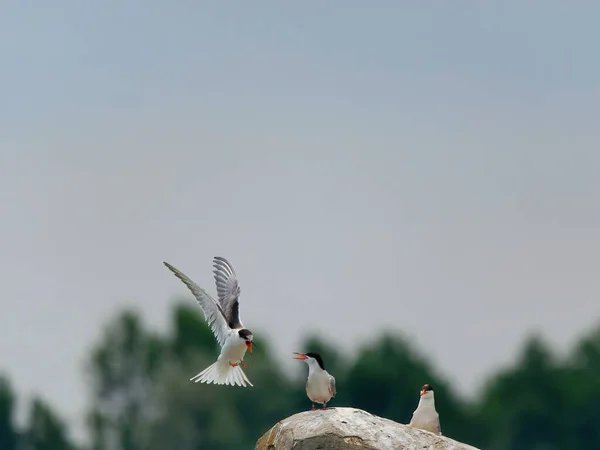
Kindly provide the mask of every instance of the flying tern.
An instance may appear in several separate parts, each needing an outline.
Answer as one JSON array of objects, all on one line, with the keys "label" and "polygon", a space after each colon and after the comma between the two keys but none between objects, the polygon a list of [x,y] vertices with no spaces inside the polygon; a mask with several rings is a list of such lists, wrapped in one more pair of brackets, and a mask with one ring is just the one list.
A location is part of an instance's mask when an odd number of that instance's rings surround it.
[{"label": "flying tern", "polygon": [[432,432],[439,435],[441,434],[441,430],[439,416],[435,408],[434,393],[432,386],[429,384],[424,384],[421,388],[420,395],[420,399],[417,407],[413,414],[409,425],[413,427]]},{"label": "flying tern", "polygon": [[249,367],[243,363],[243,357],[248,349],[252,354],[253,340],[253,333],[244,326],[240,319],[239,310],[239,302],[240,290],[235,271],[231,265],[225,258],[216,256],[213,260],[214,274],[217,290],[218,302],[183,273],[168,263],[163,262],[190,290],[196,298],[212,331],[221,347],[221,352],[216,362],[192,378],[191,381],[224,385],[253,386],[246,376],[242,368]]},{"label": "flying tern", "polygon": [[326,405],[332,397],[336,396],[336,387],[335,378],[326,371],[324,365],[322,357],[316,353],[303,353],[293,352],[298,356],[293,358],[307,362],[309,370],[306,386],[306,391],[308,398],[312,401],[312,406],[311,410],[316,410],[314,403],[319,403],[323,405],[322,409],[326,409]]}]

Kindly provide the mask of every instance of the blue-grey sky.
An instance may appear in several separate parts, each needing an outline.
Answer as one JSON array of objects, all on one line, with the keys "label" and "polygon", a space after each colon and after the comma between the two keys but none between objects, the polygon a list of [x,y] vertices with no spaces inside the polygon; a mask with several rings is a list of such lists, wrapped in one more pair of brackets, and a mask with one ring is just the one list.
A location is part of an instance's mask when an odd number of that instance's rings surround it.
[{"label": "blue-grey sky", "polygon": [[61,1],[32,4],[15,1],[0,8],[0,194],[2,199],[0,369],[8,370],[19,392],[41,393],[76,423],[86,402],[83,366],[87,351],[109,318],[124,305],[139,306],[152,326],[166,327],[170,302],[178,295],[193,300],[184,286],[161,264],[166,259],[213,293],[212,256],[225,255],[237,270],[242,290],[242,317],[248,327],[267,333],[283,362],[310,330],[338,340],[347,352],[385,327],[407,333],[464,394],[472,393],[495,368],[510,363],[526,334],[538,330],[563,350],[600,318],[600,207],[600,113],[599,4],[595,2],[533,1],[493,2],[306,2],[176,2],[106,0],[102,2]]}]

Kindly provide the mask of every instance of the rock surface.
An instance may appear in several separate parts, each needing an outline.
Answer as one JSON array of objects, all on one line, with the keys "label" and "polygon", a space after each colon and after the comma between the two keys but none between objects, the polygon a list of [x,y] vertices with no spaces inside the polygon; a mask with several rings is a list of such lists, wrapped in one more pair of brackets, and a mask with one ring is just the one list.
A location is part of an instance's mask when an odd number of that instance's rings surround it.
[{"label": "rock surface", "polygon": [[296,414],[278,422],[258,440],[254,450],[328,450],[332,449],[345,450],[479,450],[474,447],[458,442],[444,436],[440,436],[370,414],[362,410],[351,408],[329,408],[325,410],[308,411]]}]

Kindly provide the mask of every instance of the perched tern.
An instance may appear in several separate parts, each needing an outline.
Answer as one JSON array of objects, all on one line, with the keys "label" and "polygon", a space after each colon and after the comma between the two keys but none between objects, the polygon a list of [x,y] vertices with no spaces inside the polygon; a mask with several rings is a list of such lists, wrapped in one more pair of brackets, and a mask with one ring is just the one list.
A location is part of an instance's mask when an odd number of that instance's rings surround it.
[{"label": "perched tern", "polygon": [[439,415],[436,410],[435,405],[433,388],[428,384],[424,384],[421,388],[420,399],[417,407],[413,414],[409,425],[413,427],[432,432],[439,435],[441,434],[441,430],[439,418]]},{"label": "perched tern", "polygon": [[240,319],[239,312],[239,302],[240,290],[234,269],[226,259],[221,257],[214,257],[213,261],[215,270],[213,271],[217,289],[218,302],[183,273],[168,263],[163,262],[190,290],[196,298],[212,331],[221,347],[221,352],[216,362],[191,379],[192,381],[210,384],[252,386],[241,367],[249,367],[242,362],[247,349],[252,353],[253,335],[251,331],[245,328]]},{"label": "perched tern", "polygon": [[316,409],[314,403],[319,403],[323,405],[322,409],[326,409],[326,405],[329,400],[336,395],[336,389],[335,378],[326,371],[324,365],[322,357],[316,353],[303,353],[293,352],[298,356],[293,359],[305,361],[309,367],[309,371],[306,386],[306,392],[308,397],[312,403],[311,411]]}]

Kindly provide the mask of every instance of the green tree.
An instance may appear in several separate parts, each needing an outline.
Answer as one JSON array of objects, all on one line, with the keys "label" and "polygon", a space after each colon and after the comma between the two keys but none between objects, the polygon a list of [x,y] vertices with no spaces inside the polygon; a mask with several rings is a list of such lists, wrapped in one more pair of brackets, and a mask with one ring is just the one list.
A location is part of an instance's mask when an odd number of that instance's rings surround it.
[{"label": "green tree", "polygon": [[38,398],[34,398],[31,405],[28,423],[24,435],[24,450],[72,450],[74,447],[68,438],[65,424],[59,419],[47,404]]},{"label": "green tree", "polygon": [[[306,366],[298,361],[293,378],[280,371],[280,362],[274,360],[268,343],[259,330],[254,330],[256,343],[253,354],[247,354],[245,361],[250,367],[244,371],[255,386],[246,388],[193,383],[189,379],[214,362],[220,350],[198,307],[188,302],[173,307],[170,328],[165,334],[158,335],[146,329],[139,314],[126,310],[109,323],[90,360],[89,373],[93,390],[93,406],[88,417],[92,439],[91,450],[162,450],[176,448],[182,450],[240,450],[253,447],[259,436],[281,419],[311,407],[305,392]],[[419,387],[425,383],[433,384],[444,435],[488,450],[580,450],[600,447],[600,433],[596,425],[600,420],[600,327],[580,341],[569,357],[562,361],[554,357],[540,338],[529,339],[514,365],[491,378],[477,402],[471,405],[462,400],[424,357],[403,338],[389,334],[359,350],[355,360],[349,362],[329,343],[314,335],[306,339],[298,351],[321,353],[328,369],[337,379],[338,394],[330,406],[351,406],[407,424],[419,400]],[[13,443],[17,432],[10,427],[11,393],[0,382],[0,424],[12,429]]]},{"label": "green tree", "polygon": [[569,384],[565,387],[571,406],[568,411],[563,411],[561,415],[568,428],[568,433],[572,438],[569,442],[570,448],[579,449],[600,448],[600,389],[600,327],[598,327],[580,340],[567,362],[567,368],[569,376]]},{"label": "green tree", "polygon": [[18,438],[18,434],[15,428],[14,421],[14,412],[15,396],[9,381],[6,377],[0,375],[0,449],[5,450],[14,450],[17,448]]},{"label": "green tree", "polygon": [[569,409],[569,394],[568,373],[554,358],[542,340],[536,336],[527,341],[521,356],[514,367],[495,376],[489,384],[483,396],[480,412],[486,423],[487,441],[484,447],[495,450],[544,450],[573,448],[568,446],[569,438],[564,419]]},{"label": "green tree", "polygon": [[155,379],[158,375],[163,354],[163,343],[161,339],[146,330],[139,315],[133,311],[125,311],[108,326],[101,341],[93,351],[89,369],[89,373],[93,390],[93,407],[88,416],[88,425],[93,438],[93,448],[97,450],[112,449],[115,445],[124,450],[142,450],[147,423],[156,409],[153,392]]}]

